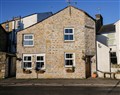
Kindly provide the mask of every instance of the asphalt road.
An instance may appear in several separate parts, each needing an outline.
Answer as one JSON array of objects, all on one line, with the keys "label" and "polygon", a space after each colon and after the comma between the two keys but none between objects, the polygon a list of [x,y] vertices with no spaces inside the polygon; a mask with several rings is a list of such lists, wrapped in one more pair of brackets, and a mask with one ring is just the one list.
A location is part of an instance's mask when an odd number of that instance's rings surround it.
[{"label": "asphalt road", "polygon": [[0,95],[120,95],[120,87],[93,87],[89,86],[91,87],[85,86],[6,86],[2,87],[1,85],[0,90]]}]

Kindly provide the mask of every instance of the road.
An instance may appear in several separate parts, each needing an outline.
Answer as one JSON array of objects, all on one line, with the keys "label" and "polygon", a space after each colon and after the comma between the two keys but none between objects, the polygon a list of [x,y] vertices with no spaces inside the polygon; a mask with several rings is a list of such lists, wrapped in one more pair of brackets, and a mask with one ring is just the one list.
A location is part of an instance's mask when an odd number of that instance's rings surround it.
[{"label": "road", "polygon": [[0,89],[0,95],[120,95],[120,87],[114,87],[116,86],[110,87],[97,87],[93,86],[95,87],[89,86],[1,86]]}]

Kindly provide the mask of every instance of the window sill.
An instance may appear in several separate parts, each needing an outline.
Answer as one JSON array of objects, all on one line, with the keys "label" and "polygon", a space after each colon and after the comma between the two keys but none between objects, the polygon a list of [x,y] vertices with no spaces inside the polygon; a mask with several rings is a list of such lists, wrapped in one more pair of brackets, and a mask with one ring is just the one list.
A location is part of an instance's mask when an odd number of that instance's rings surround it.
[{"label": "window sill", "polygon": [[32,70],[32,68],[24,68],[22,69],[28,70]]},{"label": "window sill", "polygon": [[34,46],[35,45],[31,46],[22,46],[25,48],[33,48]]},{"label": "window sill", "polygon": [[75,42],[75,40],[64,40],[64,43],[70,43]]},{"label": "window sill", "polygon": [[65,64],[65,68],[71,68],[76,67],[72,65],[70,66],[66,66]]},{"label": "window sill", "polygon": [[31,74],[32,73],[31,69],[23,69],[23,73],[27,74]]}]

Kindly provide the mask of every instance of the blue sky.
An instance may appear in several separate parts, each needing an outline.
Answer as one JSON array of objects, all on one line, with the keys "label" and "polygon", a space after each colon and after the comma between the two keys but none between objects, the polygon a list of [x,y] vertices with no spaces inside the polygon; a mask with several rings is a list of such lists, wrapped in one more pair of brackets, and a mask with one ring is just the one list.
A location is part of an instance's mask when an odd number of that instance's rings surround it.
[{"label": "blue sky", "polygon": [[[54,13],[64,8],[68,5],[66,2],[68,0],[0,0],[0,23],[4,22],[5,21],[10,20],[14,17],[18,16],[22,16],[22,17],[30,14],[43,12],[47,12],[49,11]],[[95,18],[95,14],[100,14],[98,13],[102,14],[102,15],[104,19],[104,24],[114,23],[115,22],[120,19],[120,0],[70,0],[72,1],[72,5],[76,7],[85,11],[93,17]],[[77,4],[73,3],[76,2],[77,2]]]}]

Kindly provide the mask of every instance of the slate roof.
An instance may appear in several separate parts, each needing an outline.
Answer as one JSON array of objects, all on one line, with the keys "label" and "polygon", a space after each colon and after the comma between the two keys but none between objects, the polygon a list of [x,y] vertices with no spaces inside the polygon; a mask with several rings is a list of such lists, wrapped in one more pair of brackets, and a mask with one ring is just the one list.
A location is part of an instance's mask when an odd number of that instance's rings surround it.
[{"label": "slate roof", "polygon": [[[35,13],[25,16],[21,17],[21,19],[24,18],[37,14],[40,16],[45,16],[45,18],[43,17],[39,17],[41,22],[42,19],[48,18],[47,17],[48,14],[50,16],[54,13],[50,12],[44,12],[40,13]],[[3,23],[14,21],[12,20],[14,19],[10,20],[0,23],[3,24],[5,24]]]},{"label": "slate roof", "polygon": [[90,18],[95,21],[95,19],[86,12],[80,9],[70,5],[71,6],[68,6],[62,9],[48,17],[32,25],[22,30],[18,31],[19,32],[29,28],[45,20],[46,19],[47,19],[55,15],[60,12],[69,7],[72,7],[80,11],[81,11]]},{"label": "slate roof", "polygon": [[105,33],[115,32],[115,25],[113,24],[106,24],[108,25],[103,25],[98,32],[98,34]]}]

